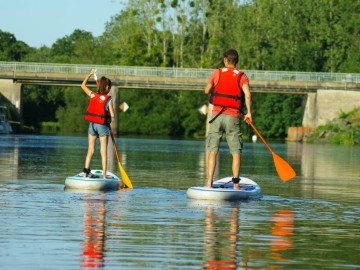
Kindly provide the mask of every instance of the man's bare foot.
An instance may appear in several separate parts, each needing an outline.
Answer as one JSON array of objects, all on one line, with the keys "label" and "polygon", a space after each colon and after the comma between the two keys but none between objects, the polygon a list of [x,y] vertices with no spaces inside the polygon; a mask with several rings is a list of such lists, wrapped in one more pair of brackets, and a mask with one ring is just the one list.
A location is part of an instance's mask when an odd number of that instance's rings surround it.
[{"label": "man's bare foot", "polygon": [[239,186],[241,185],[238,184],[234,184],[234,185],[233,189],[238,190],[246,190],[243,188]]},{"label": "man's bare foot", "polygon": [[103,179],[107,179],[106,174],[103,174]]}]

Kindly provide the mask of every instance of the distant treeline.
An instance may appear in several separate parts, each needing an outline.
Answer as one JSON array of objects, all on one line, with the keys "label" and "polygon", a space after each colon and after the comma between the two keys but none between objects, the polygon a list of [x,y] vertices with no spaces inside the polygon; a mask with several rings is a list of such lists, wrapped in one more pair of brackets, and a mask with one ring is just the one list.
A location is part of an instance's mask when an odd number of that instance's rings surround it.
[{"label": "distant treeline", "polygon": [[[123,9],[106,24],[106,30],[101,36],[95,37],[89,31],[77,30],[67,36],[60,38],[50,47],[33,48],[15,38],[13,34],[0,31],[0,61],[13,61],[135,66],[216,68],[221,66],[224,51],[230,48],[236,48],[240,54],[238,68],[250,70],[267,70],[360,73],[360,5],[360,1],[322,0],[286,0],[280,1],[264,0],[133,0],[125,3]],[[207,97],[201,92],[146,90],[126,90],[121,90],[120,99],[130,104],[130,109],[119,117],[119,128],[121,133],[150,134],[180,136],[202,136],[205,132],[205,117],[198,112],[198,108],[207,102]],[[24,110],[23,119],[26,124],[39,128],[41,122],[59,122],[60,131],[86,133],[87,123],[82,119],[88,100],[79,88],[32,86],[24,86]],[[303,96],[299,95],[253,93],[253,114],[255,123],[264,136],[276,138],[285,138],[288,126],[301,126]],[[249,133],[251,129],[245,128],[245,133]]]}]

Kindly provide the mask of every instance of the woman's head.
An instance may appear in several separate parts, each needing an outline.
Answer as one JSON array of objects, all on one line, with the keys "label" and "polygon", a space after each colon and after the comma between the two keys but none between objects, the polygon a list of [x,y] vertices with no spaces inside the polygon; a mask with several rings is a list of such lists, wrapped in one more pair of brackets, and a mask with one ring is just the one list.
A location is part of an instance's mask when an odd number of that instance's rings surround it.
[{"label": "woman's head", "polygon": [[102,76],[99,81],[98,89],[97,90],[98,94],[108,94],[110,91],[112,84],[111,80],[103,76]]}]

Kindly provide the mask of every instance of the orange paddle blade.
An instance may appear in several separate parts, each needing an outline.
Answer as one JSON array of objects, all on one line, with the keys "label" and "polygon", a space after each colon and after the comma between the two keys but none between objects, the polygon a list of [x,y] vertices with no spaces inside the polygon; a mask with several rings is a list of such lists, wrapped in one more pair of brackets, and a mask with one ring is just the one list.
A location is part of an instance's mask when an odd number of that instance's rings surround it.
[{"label": "orange paddle blade", "polygon": [[286,181],[288,181],[296,176],[296,172],[293,169],[286,161],[276,154],[277,153],[272,152],[272,154],[276,170],[281,180]]}]

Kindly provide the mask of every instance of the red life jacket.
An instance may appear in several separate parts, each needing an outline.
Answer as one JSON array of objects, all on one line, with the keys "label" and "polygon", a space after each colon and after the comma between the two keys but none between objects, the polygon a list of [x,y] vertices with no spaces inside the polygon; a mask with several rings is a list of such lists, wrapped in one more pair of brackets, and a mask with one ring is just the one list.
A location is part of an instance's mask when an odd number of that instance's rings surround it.
[{"label": "red life jacket", "polygon": [[219,71],[219,80],[217,84],[212,88],[210,98],[210,103],[215,105],[234,108],[241,109],[243,104],[244,99],[244,95],[242,90],[240,86],[240,82],[241,78],[244,73],[236,69],[230,68],[220,68]]},{"label": "red life jacket", "polygon": [[91,91],[89,104],[86,112],[85,119],[86,120],[90,122],[101,124],[105,124],[108,123],[109,119],[109,111],[106,110],[105,106],[110,97],[111,96],[98,94]]}]

